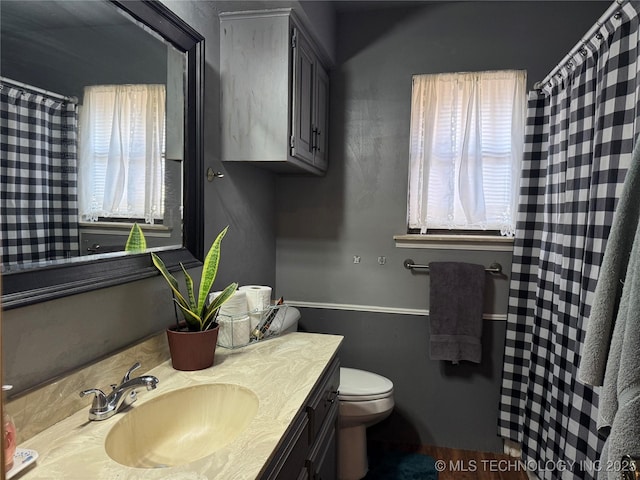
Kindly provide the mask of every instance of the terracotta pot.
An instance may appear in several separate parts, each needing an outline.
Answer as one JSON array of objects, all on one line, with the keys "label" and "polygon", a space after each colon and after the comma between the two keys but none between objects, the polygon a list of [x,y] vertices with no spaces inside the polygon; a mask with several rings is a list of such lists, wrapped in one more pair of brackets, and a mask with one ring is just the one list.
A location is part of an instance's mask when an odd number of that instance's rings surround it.
[{"label": "terracotta pot", "polygon": [[175,370],[190,371],[205,369],[213,365],[216,346],[219,329],[219,324],[215,327],[205,331],[198,332],[180,331],[173,327],[167,329],[167,336],[173,367]]}]

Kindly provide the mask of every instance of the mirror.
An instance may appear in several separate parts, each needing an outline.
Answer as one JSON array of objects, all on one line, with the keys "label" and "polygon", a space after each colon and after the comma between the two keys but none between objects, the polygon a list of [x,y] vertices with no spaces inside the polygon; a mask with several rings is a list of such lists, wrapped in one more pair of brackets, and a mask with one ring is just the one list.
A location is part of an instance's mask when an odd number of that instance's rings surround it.
[{"label": "mirror", "polygon": [[[3,243],[3,309],[12,308],[156,275],[148,254],[133,254],[122,251],[133,220],[143,226],[148,245],[160,254],[172,269],[183,263],[187,268],[198,265],[203,255],[202,156],[203,38],[161,3],[144,1],[120,1],[78,2],[71,0],[3,2],[0,16],[2,93],[12,92],[14,98],[29,95],[41,102],[73,104],[77,96],[77,164],[76,188],[67,197],[77,195],[76,210],[57,211],[46,221],[59,231],[61,222],[72,227],[71,236],[65,229],[62,236],[77,239],[49,257],[22,255],[20,248],[27,244],[35,251],[48,236],[41,227],[45,221],[19,217],[6,233],[4,224],[2,235],[19,247],[15,258],[4,257],[7,243]],[[85,166],[87,146],[96,134],[86,126],[96,108],[88,102],[85,87],[96,85],[137,86],[160,85],[166,101],[154,100],[166,110],[153,116],[160,161],[155,177],[160,179],[161,189],[156,188],[158,202],[154,219],[136,211],[131,219],[126,211],[133,202],[127,198],[124,209],[87,215],[82,206],[82,188],[95,179]],[[139,169],[143,178],[133,184],[149,182],[149,174]],[[130,167],[121,183],[134,176],[135,167]],[[150,154],[145,150],[141,156],[143,162],[149,163]],[[2,140],[12,149],[10,134]],[[127,124],[126,132],[139,131]],[[5,195],[1,206],[8,210]],[[97,188],[92,184],[90,191],[92,196]],[[36,225],[30,233],[29,221]],[[62,171],[73,170],[64,164]],[[34,53],[48,50],[44,56]],[[73,178],[64,185],[74,185]],[[137,90],[131,97],[141,96]]]}]

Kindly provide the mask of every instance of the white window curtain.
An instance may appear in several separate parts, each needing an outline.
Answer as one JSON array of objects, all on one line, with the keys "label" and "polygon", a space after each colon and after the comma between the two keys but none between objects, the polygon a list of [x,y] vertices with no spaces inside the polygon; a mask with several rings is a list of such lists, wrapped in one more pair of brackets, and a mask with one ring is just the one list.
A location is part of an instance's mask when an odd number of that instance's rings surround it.
[{"label": "white window curtain", "polygon": [[501,71],[420,75],[413,76],[411,115],[408,211],[408,227],[425,233],[430,229],[500,230],[502,235],[513,236],[515,229],[515,217],[521,160],[523,152],[526,97],[526,71]]},{"label": "white window curtain", "polygon": [[166,94],[164,85],[142,84],[138,85],[109,85],[89,86],[85,88],[83,102],[79,115],[79,213],[83,221],[97,221],[99,217],[143,219],[147,224],[164,217],[164,168],[165,104]]}]

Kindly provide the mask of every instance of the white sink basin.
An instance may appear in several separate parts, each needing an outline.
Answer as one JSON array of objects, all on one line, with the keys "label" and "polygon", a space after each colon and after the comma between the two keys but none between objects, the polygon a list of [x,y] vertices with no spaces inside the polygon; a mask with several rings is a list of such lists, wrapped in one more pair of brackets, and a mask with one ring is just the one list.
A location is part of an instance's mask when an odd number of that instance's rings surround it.
[{"label": "white sink basin", "polygon": [[109,432],[105,441],[106,452],[115,461],[126,466],[141,468],[160,468],[186,464],[207,456],[232,442],[249,424],[257,412],[259,401],[255,393],[244,387],[232,384],[208,384],[176,390],[162,395],[138,406],[134,404],[133,408],[118,421]]}]

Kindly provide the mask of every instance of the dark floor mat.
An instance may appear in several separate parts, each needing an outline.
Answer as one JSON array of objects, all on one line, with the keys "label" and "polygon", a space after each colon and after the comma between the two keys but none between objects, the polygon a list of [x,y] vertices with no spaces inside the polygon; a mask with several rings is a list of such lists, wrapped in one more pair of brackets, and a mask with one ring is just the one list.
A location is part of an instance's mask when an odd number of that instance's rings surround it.
[{"label": "dark floor mat", "polygon": [[416,453],[392,451],[374,451],[369,453],[369,471],[364,480],[438,480],[438,473],[435,467],[435,460],[429,456]]}]

